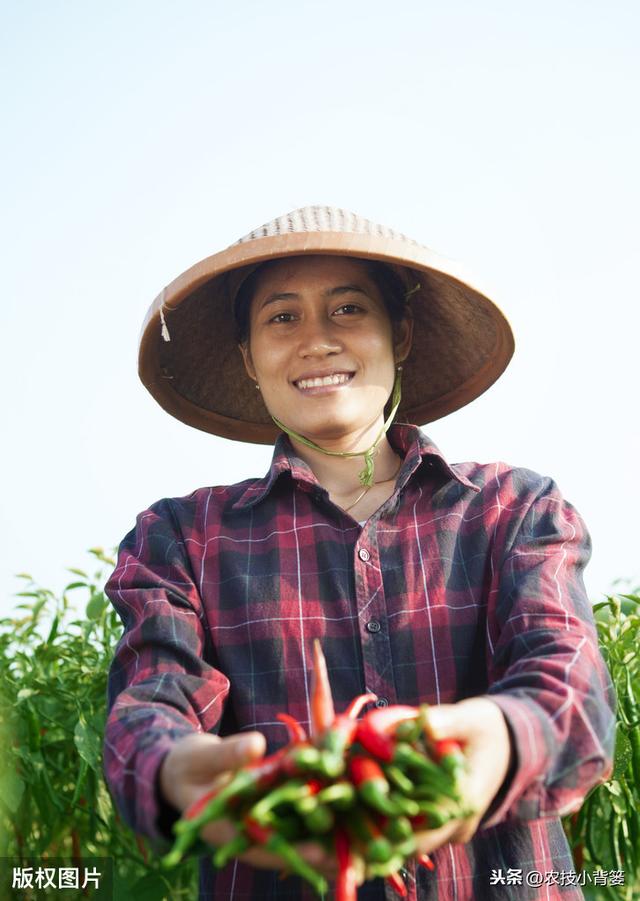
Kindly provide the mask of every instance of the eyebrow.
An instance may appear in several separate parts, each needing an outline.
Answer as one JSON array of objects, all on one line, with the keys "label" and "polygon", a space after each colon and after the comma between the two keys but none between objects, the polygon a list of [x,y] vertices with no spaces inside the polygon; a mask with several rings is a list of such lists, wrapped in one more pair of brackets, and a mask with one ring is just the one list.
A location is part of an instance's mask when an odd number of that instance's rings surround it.
[{"label": "eyebrow", "polygon": [[[327,289],[322,296],[329,298],[343,295],[349,293],[359,293],[369,297],[369,294],[361,287],[356,284],[346,284]],[[272,303],[282,300],[295,300],[299,299],[300,295],[294,292],[279,292],[268,295],[261,306],[261,309]]]}]

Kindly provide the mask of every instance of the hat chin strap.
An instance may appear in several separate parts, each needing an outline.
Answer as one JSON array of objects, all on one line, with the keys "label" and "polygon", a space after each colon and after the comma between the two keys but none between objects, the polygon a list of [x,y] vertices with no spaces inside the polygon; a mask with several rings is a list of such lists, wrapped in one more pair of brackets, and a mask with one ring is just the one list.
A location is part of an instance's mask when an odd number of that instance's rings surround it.
[{"label": "hat chin strap", "polygon": [[326,455],[344,457],[364,456],[365,466],[358,474],[360,483],[367,488],[373,487],[374,463],[373,457],[379,443],[388,430],[397,412],[401,399],[401,386],[402,366],[397,366],[392,395],[392,408],[379,434],[371,446],[365,452],[344,452],[330,451],[323,448],[286,426],[274,416],[271,417],[278,428],[304,445]]}]

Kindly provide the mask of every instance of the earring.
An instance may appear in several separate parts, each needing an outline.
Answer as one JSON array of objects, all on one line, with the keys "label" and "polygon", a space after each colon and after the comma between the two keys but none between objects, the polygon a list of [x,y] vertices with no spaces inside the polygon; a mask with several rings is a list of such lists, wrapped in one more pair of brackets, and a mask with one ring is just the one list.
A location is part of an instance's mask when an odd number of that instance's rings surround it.
[{"label": "earring", "polygon": [[260,391],[260,387],[258,383],[256,381],[255,386],[256,390]]}]

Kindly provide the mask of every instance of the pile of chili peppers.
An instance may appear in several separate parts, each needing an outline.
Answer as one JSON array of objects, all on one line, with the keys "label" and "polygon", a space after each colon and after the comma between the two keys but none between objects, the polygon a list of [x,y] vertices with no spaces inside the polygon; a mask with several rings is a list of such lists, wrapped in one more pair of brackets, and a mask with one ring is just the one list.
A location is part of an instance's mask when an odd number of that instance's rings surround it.
[{"label": "pile of chili peppers", "polygon": [[213,850],[213,865],[221,867],[253,846],[261,846],[284,859],[288,873],[295,873],[310,883],[320,896],[328,891],[327,881],[300,856],[294,844],[313,839],[334,850],[338,864],[335,901],[356,901],[357,885],[366,879],[382,877],[404,898],[408,893],[400,871],[410,857],[432,870],[432,860],[417,852],[415,833],[444,825],[449,820],[469,816],[461,791],[466,759],[458,742],[433,740],[429,729],[427,709],[401,705],[374,708],[358,719],[364,707],[378,698],[370,693],[357,696],[342,714],[335,714],[326,664],[319,641],[315,640],[310,738],[295,718],[281,712],[277,718],[286,725],[290,741],[279,750],[235,772],[192,804],[173,827],[177,838],[171,851],[162,859],[165,867],[173,867],[196,843],[200,851],[199,833],[205,824],[224,817],[236,825],[236,837],[227,844]]}]

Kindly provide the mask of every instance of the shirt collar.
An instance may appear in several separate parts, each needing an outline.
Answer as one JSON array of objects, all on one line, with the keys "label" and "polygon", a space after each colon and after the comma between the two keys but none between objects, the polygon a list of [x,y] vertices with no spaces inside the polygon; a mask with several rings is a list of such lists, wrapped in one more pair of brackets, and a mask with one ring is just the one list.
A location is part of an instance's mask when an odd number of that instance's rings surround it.
[{"label": "shirt collar", "polygon": [[[480,488],[456,470],[455,466],[448,463],[436,445],[415,425],[394,423],[389,429],[387,436],[392,446],[404,459],[398,477],[398,487],[402,488],[421,464],[437,468],[458,483],[477,492]],[[280,476],[286,473],[306,491],[324,491],[311,469],[296,453],[287,435],[281,433],[276,441],[270,469],[262,479],[252,482],[232,505],[232,510],[252,507],[266,497]]]}]

